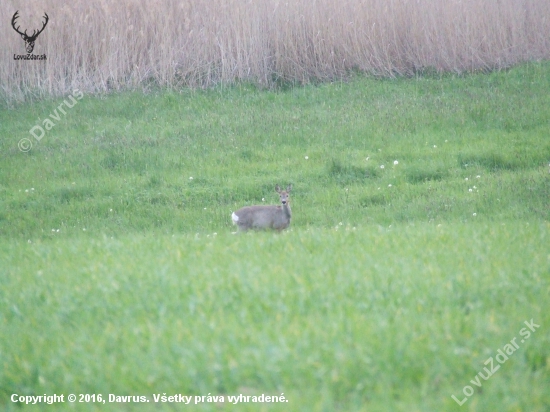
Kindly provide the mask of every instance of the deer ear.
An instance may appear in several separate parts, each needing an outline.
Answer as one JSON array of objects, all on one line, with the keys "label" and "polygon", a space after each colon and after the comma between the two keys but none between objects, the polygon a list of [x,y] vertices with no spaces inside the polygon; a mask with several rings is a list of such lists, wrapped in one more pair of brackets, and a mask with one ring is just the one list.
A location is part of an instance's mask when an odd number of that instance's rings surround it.
[{"label": "deer ear", "polygon": [[288,192],[290,192],[292,188],[292,184],[289,184],[286,190]]},{"label": "deer ear", "polygon": [[278,193],[280,193],[281,190],[279,185],[277,184],[275,187],[275,191]]}]

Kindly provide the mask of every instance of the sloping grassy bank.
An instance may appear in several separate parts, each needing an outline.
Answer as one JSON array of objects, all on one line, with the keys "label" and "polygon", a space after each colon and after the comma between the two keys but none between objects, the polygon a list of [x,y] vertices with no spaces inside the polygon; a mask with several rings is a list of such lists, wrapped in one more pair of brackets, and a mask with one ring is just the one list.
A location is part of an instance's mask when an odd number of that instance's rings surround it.
[{"label": "sloping grassy bank", "polygon": [[[60,116],[59,99],[0,113],[0,404],[5,410],[198,410],[371,411],[547,411],[550,378],[549,257],[550,66],[543,62],[485,75],[386,80],[358,78],[350,82],[266,92],[247,86],[201,92],[157,92],[147,95],[133,93],[96,97],[86,95]],[[270,233],[231,234],[230,212],[244,205],[276,202],[274,185],[292,183],[292,228],[279,235]],[[101,394],[105,402],[23,405],[11,401],[13,395],[32,396],[56,394]],[[229,403],[229,396],[283,395],[288,403]],[[206,396],[198,406],[154,401],[161,395]],[[38,141],[28,131],[47,118],[56,124]],[[145,396],[145,403],[109,402],[111,396]],[[508,354],[505,363],[497,363],[498,349]],[[208,395],[218,397],[218,405],[208,401]],[[24,137],[33,147],[19,145]]]}]

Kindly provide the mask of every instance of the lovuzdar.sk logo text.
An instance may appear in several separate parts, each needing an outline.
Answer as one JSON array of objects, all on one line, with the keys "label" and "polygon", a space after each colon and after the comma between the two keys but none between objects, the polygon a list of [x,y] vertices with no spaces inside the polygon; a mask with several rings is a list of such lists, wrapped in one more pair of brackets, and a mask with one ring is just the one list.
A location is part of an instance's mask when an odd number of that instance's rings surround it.
[{"label": "lovuzdar.sk logo text", "polygon": [[44,13],[45,20],[42,24],[42,28],[38,30],[33,30],[33,34],[29,35],[26,30],[22,32],[19,25],[16,26],[17,22],[16,21],[19,16],[17,10],[13,16],[11,22],[13,29],[19,34],[20,34],[25,43],[25,46],[27,53],[26,55],[20,55],[14,54],[14,60],[46,60],[46,54],[39,55],[31,54],[34,49],[35,41],[45,28],[49,20],[48,14]]}]

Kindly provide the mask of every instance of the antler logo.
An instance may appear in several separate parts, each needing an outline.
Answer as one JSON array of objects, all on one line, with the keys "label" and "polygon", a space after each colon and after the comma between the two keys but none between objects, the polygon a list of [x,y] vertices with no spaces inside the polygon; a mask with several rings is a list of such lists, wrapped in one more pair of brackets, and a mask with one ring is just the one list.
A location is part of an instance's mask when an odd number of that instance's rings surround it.
[{"label": "antler logo", "polygon": [[12,18],[12,21],[11,21],[13,29],[18,33],[19,33],[25,42],[25,45],[27,53],[32,53],[37,38],[47,25],[49,18],[45,12],[44,14],[45,22],[44,20],[42,28],[37,31],[33,29],[33,34],[29,36],[26,29],[23,33],[19,30],[21,26],[16,26],[16,21],[19,16],[17,10]]}]

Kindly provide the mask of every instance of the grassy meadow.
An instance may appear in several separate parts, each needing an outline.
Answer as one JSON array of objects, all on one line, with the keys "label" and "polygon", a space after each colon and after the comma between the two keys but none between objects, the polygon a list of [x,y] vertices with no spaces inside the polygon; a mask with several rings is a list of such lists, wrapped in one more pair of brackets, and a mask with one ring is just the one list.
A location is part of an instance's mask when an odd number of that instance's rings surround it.
[{"label": "grassy meadow", "polygon": [[[460,75],[430,73],[410,78],[377,79],[357,75],[349,81],[265,90],[247,82],[201,90],[152,89],[101,95],[85,93],[73,104],[67,96],[0,110],[0,405],[3,410],[166,411],[186,409],[212,411],[548,411],[550,376],[550,63],[531,63],[492,73]],[[245,205],[276,203],[275,184],[291,184],[292,226],[282,233],[260,232],[232,235],[231,212]],[[106,402],[23,405],[11,402],[11,396],[54,394],[101,394]],[[154,402],[154,395],[224,396],[224,401],[189,404]],[[229,403],[228,395],[284,395],[285,403]],[[499,350],[512,352],[487,381],[488,358],[495,358]],[[146,403],[110,403],[108,394],[146,396]],[[39,141],[28,132],[37,125],[45,129]],[[530,330],[525,320],[541,326]],[[55,123],[47,131],[44,121]]]}]

